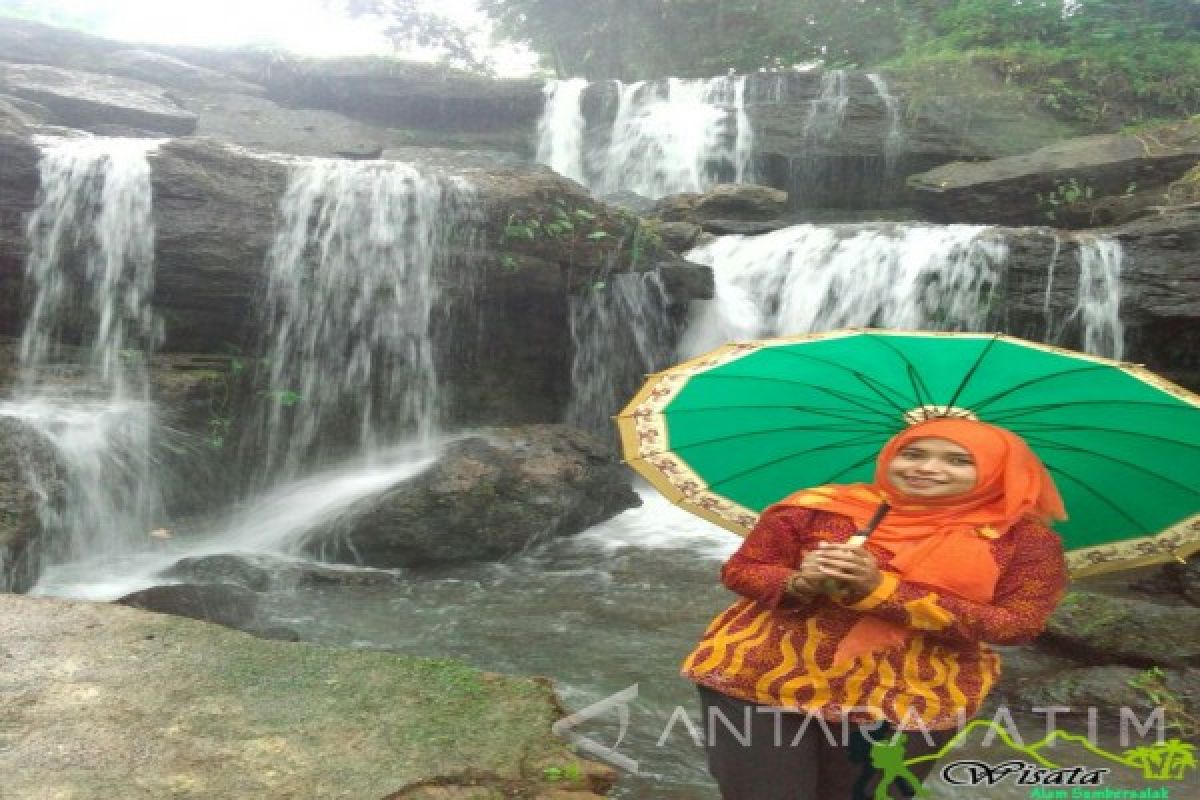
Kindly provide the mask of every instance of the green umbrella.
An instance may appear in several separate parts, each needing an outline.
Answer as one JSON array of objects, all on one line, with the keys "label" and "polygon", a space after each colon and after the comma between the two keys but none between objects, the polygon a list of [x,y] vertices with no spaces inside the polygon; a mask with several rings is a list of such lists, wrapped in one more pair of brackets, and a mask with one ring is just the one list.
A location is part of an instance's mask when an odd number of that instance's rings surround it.
[{"label": "green umbrella", "polygon": [[964,415],[1004,427],[1022,436],[1046,464],[1062,494],[1070,518],[1057,526],[1076,576],[1180,559],[1200,549],[1200,397],[1138,366],[996,334],[851,330],[728,345],[654,375],[617,418],[626,460],[675,504],[744,535],[764,508],[804,486],[872,481],[875,458],[884,443],[906,425],[933,416]]}]

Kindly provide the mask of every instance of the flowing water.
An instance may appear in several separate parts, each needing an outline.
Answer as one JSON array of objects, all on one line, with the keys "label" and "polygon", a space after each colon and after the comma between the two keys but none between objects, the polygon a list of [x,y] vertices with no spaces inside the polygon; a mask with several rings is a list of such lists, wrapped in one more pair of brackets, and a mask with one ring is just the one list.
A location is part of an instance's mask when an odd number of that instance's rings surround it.
[{"label": "flowing water", "polygon": [[64,471],[61,503],[52,502],[53,487],[41,487],[44,558],[59,562],[113,555],[145,542],[147,533],[163,522],[162,488],[167,477],[162,467],[161,448],[172,445],[170,434],[161,427],[148,397],[144,361],[160,339],[160,324],[150,304],[154,281],[153,229],[148,154],[159,145],[155,140],[91,138],[38,140],[41,148],[39,204],[26,227],[30,250],[25,272],[33,301],[21,342],[17,389],[11,398],[0,402],[0,415],[23,421],[49,441]]},{"label": "flowing water", "polygon": [[[620,410],[641,384],[646,374],[668,367],[673,357],[671,342],[672,325],[667,317],[666,294],[657,272],[615,274],[580,296],[572,296],[570,303],[570,325],[573,349],[572,390],[565,421],[608,439],[614,436],[611,416]],[[621,359],[613,359],[613,353],[622,353]]]},{"label": "flowing water", "polygon": [[281,205],[281,224],[267,259],[267,281],[262,316],[267,387],[259,411],[261,438],[254,441],[253,451],[263,458],[262,471],[270,484],[356,453],[367,456],[406,437],[428,442],[437,430],[438,379],[434,365],[431,322],[438,299],[435,276],[449,256],[452,235],[461,237],[476,225],[470,186],[461,179],[428,174],[402,163],[314,160],[295,166]]},{"label": "flowing water", "polygon": [[982,226],[875,225],[814,226],[799,225],[757,237],[727,236],[689,252],[688,259],[714,267],[715,298],[697,303],[681,346],[683,357],[697,355],[725,342],[846,327],[927,328],[955,330],[980,330],[989,317],[1008,250],[1004,241]]},{"label": "flowing water", "polygon": [[652,199],[679,192],[702,191],[720,182],[753,182],[753,133],[745,108],[746,77],[719,77],[706,80],[672,79],[631,83],[611,82],[615,107],[610,125],[587,126],[582,109],[588,87],[578,80],[553,82],[546,87],[546,104],[539,126],[538,161],[582,183],[598,195],[631,192]]}]

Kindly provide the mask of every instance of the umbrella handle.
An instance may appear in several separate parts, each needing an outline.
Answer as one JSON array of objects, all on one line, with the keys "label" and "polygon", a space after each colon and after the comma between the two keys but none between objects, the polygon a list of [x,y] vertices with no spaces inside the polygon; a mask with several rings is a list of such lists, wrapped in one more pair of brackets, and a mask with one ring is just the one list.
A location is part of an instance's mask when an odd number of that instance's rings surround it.
[{"label": "umbrella handle", "polygon": [[[880,504],[864,528],[858,531],[847,540],[846,544],[855,547],[862,546],[878,526],[890,509],[890,505],[885,501]],[[830,594],[840,591],[839,582],[831,578],[825,578],[820,585],[824,592]]]}]

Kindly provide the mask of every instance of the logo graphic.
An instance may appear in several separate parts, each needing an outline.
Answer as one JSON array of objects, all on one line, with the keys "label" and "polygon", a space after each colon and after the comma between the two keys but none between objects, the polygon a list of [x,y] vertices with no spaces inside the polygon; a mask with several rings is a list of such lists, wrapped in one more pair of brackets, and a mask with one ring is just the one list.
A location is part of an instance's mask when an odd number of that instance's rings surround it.
[{"label": "logo graphic", "polygon": [[[988,731],[987,740],[993,735],[1028,760],[1008,760],[996,764],[975,760],[957,760],[948,762],[941,770],[943,780],[954,785],[994,785],[1010,778],[1020,785],[1098,785],[1112,768],[1106,767],[1065,766],[1046,756],[1045,749],[1060,741],[1072,742],[1109,763],[1139,770],[1144,779],[1162,781],[1182,780],[1188,770],[1196,768],[1195,746],[1176,738],[1131,748],[1119,753],[1113,753],[1094,744],[1087,737],[1056,729],[1032,744],[1024,745],[1015,741],[1005,726],[994,720],[976,720],[965,727],[936,752],[902,761],[905,766],[942,759],[953,748],[960,744],[974,731],[982,729]],[[885,769],[883,779],[888,785],[905,775]],[[873,763],[877,755],[874,747],[871,755]],[[882,753],[880,758],[891,758]]]},{"label": "logo graphic", "polygon": [[[562,736],[578,748],[614,766],[636,773],[638,769],[638,761],[616,752],[628,728],[630,716],[629,703],[638,697],[638,683],[624,689],[555,722],[550,729],[557,735]],[[573,730],[581,723],[599,716],[613,708],[617,710],[620,727],[616,742],[608,747]]]}]

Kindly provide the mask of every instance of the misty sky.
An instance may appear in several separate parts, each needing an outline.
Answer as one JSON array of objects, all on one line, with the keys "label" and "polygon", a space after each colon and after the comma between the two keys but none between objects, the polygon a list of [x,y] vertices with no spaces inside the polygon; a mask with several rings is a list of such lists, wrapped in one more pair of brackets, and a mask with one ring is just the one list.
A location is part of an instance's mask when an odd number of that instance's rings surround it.
[{"label": "misty sky", "polygon": [[[382,35],[380,21],[349,19],[327,7],[331,4],[318,0],[5,0],[0,3],[0,13],[17,8],[46,21],[66,25],[106,37],[130,41],[215,46],[260,45],[280,48],[307,55],[326,56],[393,52],[391,43]],[[419,0],[422,4],[478,31],[480,47],[488,49],[488,19],[477,10],[473,0]],[[527,74],[535,66],[535,58],[527,52],[510,47],[489,50],[502,74]],[[418,51],[403,55],[418,58],[429,56]]]}]

